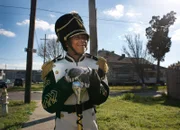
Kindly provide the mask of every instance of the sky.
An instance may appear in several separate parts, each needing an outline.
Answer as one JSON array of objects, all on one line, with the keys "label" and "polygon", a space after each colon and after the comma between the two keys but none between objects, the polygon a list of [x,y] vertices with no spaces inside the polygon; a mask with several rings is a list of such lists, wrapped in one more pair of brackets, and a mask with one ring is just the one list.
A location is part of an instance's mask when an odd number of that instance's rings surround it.
[{"label": "sky", "polygon": [[[125,35],[129,35],[140,34],[141,40],[143,41],[143,45],[145,48],[147,41],[145,34],[145,29],[150,26],[149,22],[153,16],[158,16],[162,17],[171,11],[175,11],[177,14],[174,16],[177,18],[173,26],[170,27],[169,33],[169,37],[171,37],[172,44],[170,50],[170,52],[166,53],[164,62],[161,62],[161,66],[166,67],[170,65],[179,61],[180,59],[178,55],[180,50],[180,0],[96,0],[97,18],[97,26],[98,50],[105,49],[105,50],[114,51],[117,55],[123,55],[122,46],[127,46],[124,37]],[[0,69],[26,69],[26,61],[27,53],[24,51],[28,44],[30,11],[31,0],[1,0],[0,4]],[[89,11],[88,0],[73,0],[69,1],[65,0],[37,0],[35,25],[34,42],[34,49],[37,49],[39,45],[44,43],[43,39],[46,33],[47,38],[56,38],[54,29],[54,25],[57,19],[64,14],[74,11],[78,12],[82,18],[84,22],[86,28],[89,33]],[[38,53],[33,53],[33,70],[40,70],[43,63],[43,59],[36,54]]]}]

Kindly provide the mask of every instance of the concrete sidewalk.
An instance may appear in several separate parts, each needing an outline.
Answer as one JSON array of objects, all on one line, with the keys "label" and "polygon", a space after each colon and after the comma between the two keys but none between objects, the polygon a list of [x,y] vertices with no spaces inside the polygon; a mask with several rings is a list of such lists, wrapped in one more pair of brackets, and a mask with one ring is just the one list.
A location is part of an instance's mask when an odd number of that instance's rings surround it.
[{"label": "concrete sidewalk", "polygon": [[37,106],[35,110],[31,116],[30,117],[29,121],[24,124],[22,128],[22,130],[53,130],[55,125],[55,114],[50,114],[43,109],[41,103],[41,101],[40,100],[36,100],[37,104]]}]

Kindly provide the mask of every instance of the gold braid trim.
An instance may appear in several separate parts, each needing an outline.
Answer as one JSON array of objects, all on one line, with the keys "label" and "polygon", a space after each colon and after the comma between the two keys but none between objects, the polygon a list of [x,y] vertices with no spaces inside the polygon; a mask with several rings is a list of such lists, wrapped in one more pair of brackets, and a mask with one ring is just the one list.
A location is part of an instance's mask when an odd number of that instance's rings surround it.
[{"label": "gold braid trim", "polygon": [[56,29],[56,31],[57,33],[64,28],[69,25],[74,18],[74,16],[69,22],[60,28]]},{"label": "gold braid trim", "polygon": [[[85,33],[83,29],[78,29],[76,30],[75,30],[67,34],[64,38],[65,42],[67,40],[67,36],[68,37],[72,34],[75,32],[79,31],[83,31],[75,34],[77,35],[80,34]],[[73,36],[74,35],[72,35],[72,36]]]},{"label": "gold braid trim", "polygon": [[106,59],[102,57],[99,57],[97,63],[96,64],[100,66],[98,67],[104,71],[104,73],[107,73],[109,69],[109,67],[108,67]]},{"label": "gold braid trim", "polygon": [[77,22],[82,28],[83,24],[78,18],[74,16],[73,18],[69,20],[69,22],[60,28],[56,29],[56,32],[58,32],[63,29],[70,24],[73,20],[74,19],[76,19]]},{"label": "gold braid trim", "polygon": [[48,73],[52,70],[53,66],[54,61],[53,63],[53,61],[50,61],[42,65],[42,73],[41,77],[44,81],[46,78],[44,77],[46,77]]},{"label": "gold braid trim", "polygon": [[[63,29],[67,26],[75,19],[78,24],[82,27],[83,27],[83,23],[75,16],[73,16],[73,18],[69,20],[69,22],[60,28],[56,29],[56,31],[57,33]],[[71,32],[64,37],[64,41],[67,41],[67,37],[70,35],[75,31],[76,31],[78,30],[74,30],[73,32]],[[59,35],[58,38],[59,40]],[[83,29],[82,31],[84,31]]]},{"label": "gold braid trim", "polygon": [[75,16],[74,17],[79,25],[82,27],[83,27],[83,24],[81,20]]}]

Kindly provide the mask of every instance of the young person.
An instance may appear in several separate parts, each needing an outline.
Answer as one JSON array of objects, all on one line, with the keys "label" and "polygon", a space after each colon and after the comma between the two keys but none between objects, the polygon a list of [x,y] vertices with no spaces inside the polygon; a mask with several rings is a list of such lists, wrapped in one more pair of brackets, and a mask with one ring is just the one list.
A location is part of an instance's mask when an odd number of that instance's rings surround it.
[{"label": "young person", "polygon": [[[106,74],[108,71],[108,66],[105,59],[96,57],[86,53],[89,36],[83,24],[81,17],[76,13],[69,13],[62,16],[56,21],[55,26],[55,31],[59,41],[60,41],[63,48],[66,52],[66,56],[63,58],[57,58],[49,62],[45,63],[42,67],[42,77],[44,81],[44,88],[42,96],[42,104],[44,109],[50,113],[56,113],[55,126],[55,130],[75,130],[78,128],[78,124],[82,126],[84,130],[99,130],[96,121],[95,106],[104,103],[107,99],[109,95],[109,87],[107,81]],[[74,91],[74,85],[77,89],[78,84],[83,91]],[[78,104],[78,97],[76,92],[81,92],[80,102]],[[76,120],[78,115],[78,121]]]}]

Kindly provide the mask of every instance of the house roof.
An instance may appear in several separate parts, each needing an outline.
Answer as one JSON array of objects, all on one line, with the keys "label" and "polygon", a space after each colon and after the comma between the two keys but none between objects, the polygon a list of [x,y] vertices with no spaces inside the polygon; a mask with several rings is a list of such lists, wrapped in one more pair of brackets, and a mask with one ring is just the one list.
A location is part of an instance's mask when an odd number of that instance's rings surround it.
[{"label": "house roof", "polygon": [[125,58],[125,55],[124,54],[121,56],[117,54],[114,53],[114,51],[110,51],[112,52],[102,49],[104,50],[99,50],[98,53],[98,55],[103,57],[109,62],[118,62],[124,58]]},{"label": "house roof", "polygon": [[[133,60],[137,59],[136,58],[130,57],[125,57],[125,54],[122,54],[121,56],[117,54],[114,53],[114,51],[111,51],[111,52],[107,50],[101,49],[103,50],[99,50],[98,53],[98,55],[104,57],[107,61],[108,63],[121,64],[132,64]],[[157,65],[154,64],[143,58],[140,58],[140,60],[138,60],[142,63],[146,63],[151,64],[156,67]],[[161,69],[166,69],[165,67],[161,67]]]},{"label": "house roof", "polygon": [[[113,50],[112,52],[105,50],[99,50],[98,53],[98,55],[103,57],[109,62],[123,63],[127,63],[131,64],[136,58],[129,57],[125,57],[125,54],[122,54],[121,56],[117,54],[115,54]],[[150,62],[142,58],[140,58],[140,62],[143,63],[150,63]]]}]

